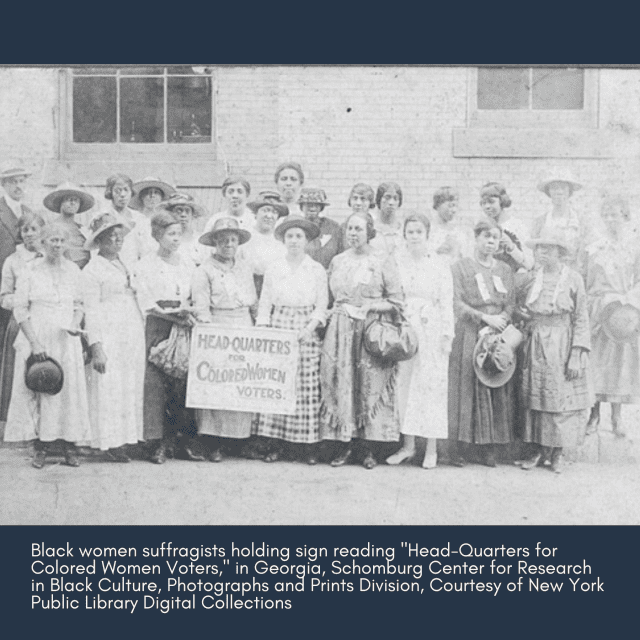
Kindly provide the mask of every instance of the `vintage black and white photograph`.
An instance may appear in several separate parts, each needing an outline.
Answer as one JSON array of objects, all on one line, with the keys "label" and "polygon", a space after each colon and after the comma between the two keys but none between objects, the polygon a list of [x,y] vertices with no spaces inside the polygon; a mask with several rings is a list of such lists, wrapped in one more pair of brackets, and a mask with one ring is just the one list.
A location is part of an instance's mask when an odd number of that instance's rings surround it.
[{"label": "vintage black and white photograph", "polygon": [[640,68],[584,66],[283,66],[211,65],[185,66],[0,66],[0,523],[7,525],[535,525],[640,524]]}]

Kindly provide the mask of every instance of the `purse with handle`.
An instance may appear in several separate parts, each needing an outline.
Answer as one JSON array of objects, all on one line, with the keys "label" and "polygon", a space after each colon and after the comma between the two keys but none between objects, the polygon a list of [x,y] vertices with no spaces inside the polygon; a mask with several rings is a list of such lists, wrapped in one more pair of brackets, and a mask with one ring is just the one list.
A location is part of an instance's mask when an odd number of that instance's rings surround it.
[{"label": "purse with handle", "polygon": [[386,363],[391,364],[397,362],[411,359],[418,352],[418,336],[402,312],[395,308],[394,311],[386,313],[373,313],[368,316],[365,323],[363,342],[365,350],[372,356]]}]

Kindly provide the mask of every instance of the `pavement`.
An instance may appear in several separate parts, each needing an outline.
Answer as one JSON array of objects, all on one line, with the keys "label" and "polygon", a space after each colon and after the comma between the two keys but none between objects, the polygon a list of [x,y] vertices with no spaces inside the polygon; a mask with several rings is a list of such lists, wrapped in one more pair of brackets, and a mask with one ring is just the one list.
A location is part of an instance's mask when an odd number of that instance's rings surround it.
[{"label": "pavement", "polygon": [[622,448],[609,431],[590,436],[591,449],[624,448],[624,456],[609,456],[610,462],[574,462],[559,476],[546,467],[525,472],[513,464],[502,464],[493,469],[473,464],[461,469],[443,465],[430,471],[413,464],[391,467],[381,465],[370,471],[354,464],[336,469],[324,464],[311,467],[303,463],[282,461],[273,464],[230,457],[219,463],[170,460],[161,466],[137,459],[128,464],[109,463],[99,454],[82,455],[80,468],[67,467],[60,456],[51,456],[43,470],[31,468],[31,448],[11,446],[0,447],[0,524],[51,525],[159,525],[479,525],[640,524],[640,477],[635,434],[639,429],[637,422]]}]

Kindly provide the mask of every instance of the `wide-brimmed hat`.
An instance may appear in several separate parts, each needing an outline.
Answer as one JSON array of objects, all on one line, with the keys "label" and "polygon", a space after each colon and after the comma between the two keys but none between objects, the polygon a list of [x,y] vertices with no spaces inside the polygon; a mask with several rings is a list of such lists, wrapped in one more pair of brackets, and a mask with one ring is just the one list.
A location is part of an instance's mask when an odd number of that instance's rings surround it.
[{"label": "wide-brimmed hat", "polygon": [[92,219],[89,225],[89,236],[84,245],[85,250],[90,251],[96,247],[95,242],[96,238],[102,233],[116,226],[122,226],[125,234],[129,232],[131,228],[125,220],[111,212],[107,212],[98,215]]},{"label": "wide-brimmed hat", "polygon": [[64,375],[62,367],[55,359],[48,357],[43,361],[39,362],[35,360],[35,356],[32,354],[27,358],[25,374],[25,384],[31,390],[38,393],[45,393],[54,395],[60,392],[64,383]]},{"label": "wide-brimmed hat", "polygon": [[270,199],[258,198],[260,199],[247,203],[247,206],[252,210],[254,214],[257,214],[258,210],[264,206],[270,206],[274,208],[277,212],[279,218],[284,217],[289,215],[289,210],[288,206],[280,202]]},{"label": "wide-brimmed hat", "polygon": [[31,172],[19,167],[7,167],[0,170],[0,181],[12,177],[23,176],[27,177],[32,175],[32,172]]},{"label": "wide-brimmed hat", "polygon": [[613,302],[606,306],[602,315],[602,327],[605,334],[612,340],[619,343],[623,343],[637,341],[640,334],[640,311],[631,305],[618,302]]},{"label": "wide-brimmed hat", "polygon": [[172,212],[172,209],[179,205],[188,206],[192,208],[194,217],[200,217],[205,214],[205,209],[197,203],[191,195],[176,192],[169,197],[169,199],[161,203],[158,207]]},{"label": "wide-brimmed hat", "polygon": [[48,194],[44,199],[43,203],[46,208],[56,213],[60,213],[60,208],[63,200],[67,197],[77,197],[80,201],[80,207],[77,214],[83,213],[91,209],[95,203],[95,199],[88,193],[83,191],[78,187],[70,182],[66,182],[58,186],[56,190]]},{"label": "wide-brimmed hat", "polygon": [[504,386],[512,377],[516,368],[516,350],[523,340],[524,336],[515,326],[510,325],[501,333],[496,333],[488,328],[481,331],[473,352],[473,367],[478,378],[486,387],[497,388]]},{"label": "wide-brimmed hat", "polygon": [[566,254],[571,253],[571,247],[564,233],[559,230],[551,230],[549,231],[544,231],[539,238],[529,240],[525,242],[526,246],[533,249],[540,245],[554,245],[560,247]]},{"label": "wide-brimmed hat", "polygon": [[215,222],[212,229],[200,236],[199,243],[208,246],[215,246],[215,239],[223,232],[227,232],[232,231],[238,234],[239,240],[239,244],[245,244],[251,237],[251,233],[239,227],[238,221],[231,217],[219,217]]},{"label": "wide-brimmed hat", "polygon": [[297,203],[300,205],[305,204],[315,204],[322,205],[323,208],[329,205],[325,191],[323,189],[308,187],[302,187]]},{"label": "wide-brimmed hat", "polygon": [[177,191],[169,184],[156,177],[147,177],[133,185],[133,196],[129,204],[129,207],[142,210],[143,206],[140,195],[145,189],[152,188],[158,188],[162,193],[162,199],[166,200]]},{"label": "wide-brimmed hat", "polygon": [[581,189],[582,189],[582,185],[571,178],[563,175],[554,177],[541,181],[538,185],[538,190],[544,193],[548,196],[549,195],[548,190],[549,186],[554,183],[564,183],[569,185],[572,191],[572,193]]},{"label": "wide-brimmed hat", "polygon": [[309,241],[316,239],[320,234],[320,227],[313,222],[301,216],[295,215],[290,215],[281,223],[277,226],[274,233],[275,237],[282,241],[283,241],[285,232],[292,228],[301,228],[305,233]]}]

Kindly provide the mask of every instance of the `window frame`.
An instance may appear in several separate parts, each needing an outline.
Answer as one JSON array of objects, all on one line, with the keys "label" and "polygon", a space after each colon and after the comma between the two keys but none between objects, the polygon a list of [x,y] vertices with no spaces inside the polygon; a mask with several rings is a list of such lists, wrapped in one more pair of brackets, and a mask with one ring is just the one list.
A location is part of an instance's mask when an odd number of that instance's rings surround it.
[{"label": "window frame", "polygon": [[[128,143],[119,141],[104,143],[77,143],[73,141],[73,68],[60,69],[59,84],[60,125],[59,146],[59,159],[70,162],[86,160],[102,161],[106,162],[140,160],[156,161],[161,158],[163,162],[215,161],[217,157],[217,110],[218,78],[217,68],[211,66],[211,142],[188,144],[166,142],[150,143]],[[165,90],[164,100],[165,108],[167,103],[167,94]],[[133,75],[126,75],[127,79],[137,77]],[[159,74],[159,78],[167,77]]]},{"label": "window frame", "polygon": [[[598,128],[598,88],[599,80],[598,69],[583,68],[584,74],[584,95],[583,110],[563,110],[504,109],[486,110],[478,108],[478,67],[469,69],[468,78],[468,127],[489,128]],[[527,67],[527,69],[537,68],[535,64]],[[574,68],[564,64],[561,68]]]}]

